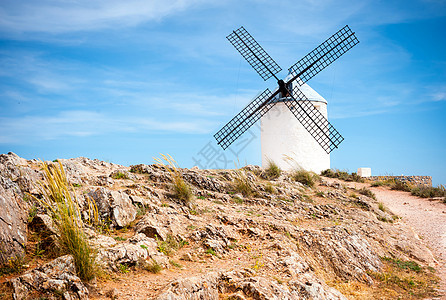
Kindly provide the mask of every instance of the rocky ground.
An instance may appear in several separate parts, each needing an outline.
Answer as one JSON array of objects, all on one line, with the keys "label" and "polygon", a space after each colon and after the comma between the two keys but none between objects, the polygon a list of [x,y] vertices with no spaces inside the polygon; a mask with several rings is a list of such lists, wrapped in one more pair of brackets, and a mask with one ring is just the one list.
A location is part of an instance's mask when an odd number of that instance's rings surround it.
[{"label": "rocky ground", "polygon": [[[437,271],[438,262],[424,243],[400,218],[373,198],[342,182],[321,177],[313,188],[292,180],[292,173],[284,173],[274,180],[266,180],[265,171],[255,166],[247,166],[238,171],[182,169],[182,177],[192,189],[194,200],[186,204],[172,196],[172,175],[166,168],[154,165],[123,166],[85,158],[60,160],[75,191],[84,220],[84,231],[96,250],[96,260],[101,269],[97,278],[89,282],[82,282],[77,275],[71,256],[57,251],[56,233],[51,218],[30,196],[40,197],[37,182],[43,178],[40,163],[34,159],[29,161],[10,153],[0,155],[0,284],[0,298],[11,299],[211,299],[382,299],[439,298]],[[234,186],[242,173],[254,192],[245,196]],[[92,202],[98,210],[100,223],[89,222]]]}]

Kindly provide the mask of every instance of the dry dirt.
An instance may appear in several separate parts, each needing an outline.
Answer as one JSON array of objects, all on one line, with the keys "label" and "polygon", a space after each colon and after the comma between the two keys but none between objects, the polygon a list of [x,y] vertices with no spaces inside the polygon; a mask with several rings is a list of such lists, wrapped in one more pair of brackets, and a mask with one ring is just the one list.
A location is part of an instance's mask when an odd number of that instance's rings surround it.
[{"label": "dry dirt", "polygon": [[411,227],[418,236],[431,250],[437,260],[435,268],[438,272],[438,275],[441,279],[441,290],[446,293],[446,205],[440,201],[425,199],[413,196],[408,192],[396,191],[392,191],[384,187],[372,187],[368,184],[362,183],[347,183],[346,185],[350,187],[360,188],[364,187],[368,188],[374,192],[379,202],[381,202],[394,213],[402,218],[401,221]]}]

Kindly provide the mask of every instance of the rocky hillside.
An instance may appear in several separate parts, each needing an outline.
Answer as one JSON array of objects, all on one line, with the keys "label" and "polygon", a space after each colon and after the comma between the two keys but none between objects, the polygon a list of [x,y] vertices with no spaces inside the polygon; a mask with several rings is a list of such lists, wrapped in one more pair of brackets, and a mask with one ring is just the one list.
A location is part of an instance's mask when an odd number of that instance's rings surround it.
[{"label": "rocky hillside", "polygon": [[0,156],[0,298],[13,299],[214,299],[388,299],[435,296],[436,278],[432,267],[434,260],[430,252],[412,231],[399,222],[399,218],[374,199],[373,193],[346,188],[342,182],[322,177],[317,178],[314,186],[290,173],[282,172],[276,179],[258,166],[247,166],[238,170],[220,170],[178,169],[180,176],[191,190],[192,198],[180,198],[173,183],[174,174],[165,166],[142,164],[128,167],[82,157],[60,161],[76,194],[84,233],[95,250],[95,259],[98,266],[97,277],[89,282],[81,281],[71,256],[58,249],[58,231],[50,214],[37,199],[42,197],[37,182],[44,180],[40,161],[23,159],[10,152]]}]

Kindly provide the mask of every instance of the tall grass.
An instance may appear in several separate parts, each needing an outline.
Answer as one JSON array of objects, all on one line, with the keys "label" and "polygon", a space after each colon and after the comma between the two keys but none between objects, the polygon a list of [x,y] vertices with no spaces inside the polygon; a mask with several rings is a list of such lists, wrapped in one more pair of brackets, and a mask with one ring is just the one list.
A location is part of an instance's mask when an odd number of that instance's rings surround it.
[{"label": "tall grass", "polygon": [[272,180],[278,178],[281,174],[282,170],[280,168],[274,161],[270,160],[268,160],[268,165],[266,169],[265,170],[266,179]]},{"label": "tall grass", "polygon": [[77,274],[82,280],[87,281],[91,280],[96,276],[98,269],[95,263],[95,250],[90,246],[86,237],[82,230],[82,222],[76,195],[73,188],[69,183],[62,165],[60,162],[51,166],[42,161],[41,166],[44,172],[44,180],[40,182],[38,187],[43,197],[42,199],[34,197],[47,211],[53,219],[58,231],[57,236],[59,245],[61,248],[62,252],[70,254],[73,256]]},{"label": "tall grass", "polygon": [[190,186],[184,181],[182,176],[182,172],[179,167],[175,160],[169,155],[160,154],[162,158],[154,158],[157,165],[162,166],[167,168],[172,177],[172,189],[174,197],[181,201],[185,204],[189,204],[192,202],[193,196]]},{"label": "tall grass", "polygon": [[302,169],[296,171],[292,174],[292,178],[293,180],[301,183],[308,186],[308,187],[312,187],[316,184],[315,183],[319,178],[319,176],[312,172],[310,172]]},{"label": "tall grass", "polygon": [[234,185],[233,186],[235,192],[240,193],[244,196],[247,197],[253,196],[255,194],[255,190],[249,180],[246,174],[243,169],[235,169]]}]

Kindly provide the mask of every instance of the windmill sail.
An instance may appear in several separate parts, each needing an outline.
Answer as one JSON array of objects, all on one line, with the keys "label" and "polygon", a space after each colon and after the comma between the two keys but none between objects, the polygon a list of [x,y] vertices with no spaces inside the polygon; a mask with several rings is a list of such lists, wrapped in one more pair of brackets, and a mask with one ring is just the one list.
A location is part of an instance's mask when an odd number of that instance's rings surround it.
[{"label": "windmill sail", "polygon": [[254,69],[265,81],[276,74],[282,70],[281,68],[266,52],[243,27],[239,28],[226,37],[231,43],[240,53]]},{"label": "windmill sail", "polygon": [[289,68],[289,72],[295,76],[286,84],[292,83],[295,79],[300,79],[299,86],[306,82],[345,53],[354,46],[359,43],[359,41],[349,27],[347,25],[337,32],[305,56],[295,64]]},{"label": "windmill sail", "polygon": [[[273,76],[278,82],[279,88],[272,93],[267,89],[257,97],[219,131],[214,136],[220,146],[224,149],[228,147],[241,135],[247,130],[275,104],[275,96],[279,94],[290,96],[293,101],[284,101],[286,105],[303,126],[328,154],[339,145],[344,139],[340,134],[320,112],[316,110],[307,98],[297,87],[303,84],[353,47],[360,42],[348,26],[345,26],[288,69],[293,77],[285,83],[277,78],[276,74],[281,71],[280,67],[265,51],[243,27],[232,32],[227,38],[261,77],[266,80]],[[294,84],[298,84],[293,90],[289,91]]]},{"label": "windmill sail", "polygon": [[221,129],[213,136],[216,138],[218,144],[224,149],[228,147],[241,135],[246,131],[267,112],[274,104],[269,102],[274,96],[278,94],[277,90],[273,93],[268,89],[266,89],[253,100],[238,114]]}]

